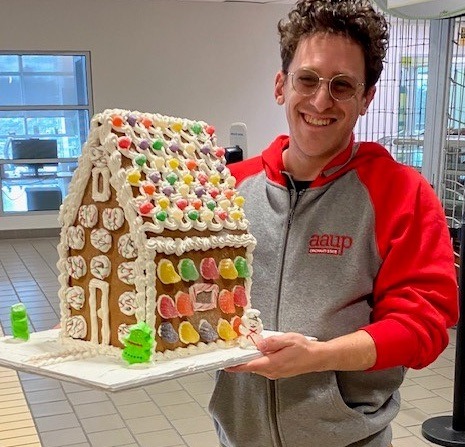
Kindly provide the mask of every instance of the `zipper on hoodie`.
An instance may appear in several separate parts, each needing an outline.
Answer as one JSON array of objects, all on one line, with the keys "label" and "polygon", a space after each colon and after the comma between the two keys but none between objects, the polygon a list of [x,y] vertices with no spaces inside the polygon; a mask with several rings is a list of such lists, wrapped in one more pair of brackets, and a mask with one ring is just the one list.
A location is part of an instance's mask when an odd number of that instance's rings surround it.
[{"label": "zipper on hoodie", "polygon": [[[287,226],[284,237],[284,243],[281,261],[281,270],[279,279],[278,292],[279,290],[275,323],[275,330],[279,330],[279,310],[281,298],[282,276],[282,272],[287,248],[289,231],[294,218],[295,210],[298,202],[305,190],[296,191],[294,183],[291,176],[287,172],[283,172],[283,174],[288,176],[293,187],[290,191],[290,207]],[[270,401],[273,404],[269,407],[271,426],[271,432],[273,440],[273,447],[283,447],[279,430],[276,411],[277,401],[277,385],[276,381],[268,381]]]}]

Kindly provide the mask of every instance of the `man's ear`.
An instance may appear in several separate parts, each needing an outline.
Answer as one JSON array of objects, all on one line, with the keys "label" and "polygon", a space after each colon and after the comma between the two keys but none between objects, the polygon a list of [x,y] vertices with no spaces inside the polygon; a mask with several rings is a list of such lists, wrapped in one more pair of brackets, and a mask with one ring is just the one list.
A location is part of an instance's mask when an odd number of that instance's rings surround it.
[{"label": "man's ear", "polygon": [[365,95],[364,102],[361,109],[360,114],[361,116],[365,115],[368,109],[368,108],[372,101],[376,92],[376,88],[377,87],[374,86],[370,87]]},{"label": "man's ear", "polygon": [[278,105],[283,105],[285,101],[284,90],[284,84],[286,79],[286,75],[281,71],[280,71],[276,74],[275,81],[275,87],[274,92],[276,101]]}]

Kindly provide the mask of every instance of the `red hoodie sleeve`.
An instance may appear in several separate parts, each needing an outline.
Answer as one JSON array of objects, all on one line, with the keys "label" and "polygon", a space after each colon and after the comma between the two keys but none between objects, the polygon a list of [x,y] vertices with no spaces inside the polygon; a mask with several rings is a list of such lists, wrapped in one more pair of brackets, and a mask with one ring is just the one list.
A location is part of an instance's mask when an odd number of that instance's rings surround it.
[{"label": "red hoodie sleeve", "polygon": [[395,182],[389,185],[384,184],[382,172],[367,174],[365,181],[372,184],[368,186],[375,210],[376,235],[380,254],[383,260],[374,286],[374,304],[371,324],[362,328],[371,335],[376,345],[377,361],[372,369],[380,369],[402,365],[418,369],[426,366],[435,360],[448,344],[448,328],[457,322],[458,314],[458,293],[452,246],[443,210],[433,190],[423,177],[416,173],[399,166],[394,176]]}]

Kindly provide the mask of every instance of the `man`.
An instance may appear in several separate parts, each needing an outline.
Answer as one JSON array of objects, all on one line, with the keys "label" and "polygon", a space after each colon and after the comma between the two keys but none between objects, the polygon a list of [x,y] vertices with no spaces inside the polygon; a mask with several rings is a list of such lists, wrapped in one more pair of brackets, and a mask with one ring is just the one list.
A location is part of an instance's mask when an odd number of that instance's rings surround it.
[{"label": "man", "polygon": [[[264,357],[219,373],[210,406],[221,444],[226,447],[389,447],[392,436],[390,425],[399,410],[399,388],[407,368],[421,368],[434,361],[448,343],[448,329],[457,320],[457,287],[451,245],[443,211],[433,191],[424,178],[413,170],[394,161],[385,149],[375,143],[354,143],[353,129],[359,116],[364,115],[374,96],[387,46],[388,34],[385,19],[373,10],[368,0],[300,0],[289,14],[289,20],[280,22],[282,69],[276,76],[275,95],[277,103],[285,107],[290,136],[280,136],[259,156],[231,166],[242,194],[247,198],[246,210],[257,245],[255,252],[252,294],[254,306],[259,309],[265,328],[284,333],[257,343]],[[318,337],[318,341],[309,341],[305,335]]]}]

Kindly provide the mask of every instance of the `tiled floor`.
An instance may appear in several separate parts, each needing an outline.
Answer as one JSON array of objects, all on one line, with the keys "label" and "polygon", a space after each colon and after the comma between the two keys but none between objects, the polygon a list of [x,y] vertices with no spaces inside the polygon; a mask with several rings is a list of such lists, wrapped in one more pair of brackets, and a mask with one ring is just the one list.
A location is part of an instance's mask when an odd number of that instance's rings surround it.
[{"label": "tiled floor", "polygon": [[[18,374],[0,367],[0,447],[119,447],[217,447],[217,440],[206,408],[213,386],[212,375],[204,373],[119,393],[107,393],[60,381],[23,373]],[[0,321],[6,334],[10,333],[9,312],[11,304],[21,301],[26,304],[32,328],[37,331],[52,328],[58,321],[56,237],[42,239],[0,240]],[[424,440],[421,435],[421,423],[433,415],[451,414],[452,408],[455,347],[455,330],[451,330],[451,344],[435,363],[420,371],[409,371],[401,390],[403,401],[401,410],[393,425],[395,447],[417,447],[434,445]]]}]

